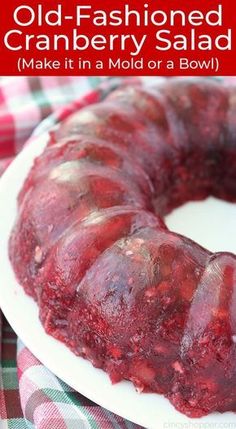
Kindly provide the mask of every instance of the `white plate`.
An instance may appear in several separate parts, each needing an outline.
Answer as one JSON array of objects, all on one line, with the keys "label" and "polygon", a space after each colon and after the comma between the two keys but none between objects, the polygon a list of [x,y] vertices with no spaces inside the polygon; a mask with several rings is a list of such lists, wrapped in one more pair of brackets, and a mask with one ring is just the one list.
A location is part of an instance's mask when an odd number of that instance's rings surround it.
[{"label": "white plate", "polygon": [[[94,368],[89,362],[77,357],[62,344],[45,333],[39,321],[37,306],[32,299],[27,296],[16,280],[8,258],[8,240],[16,215],[16,197],[29,170],[35,157],[41,153],[47,142],[49,136],[45,134],[23,150],[8,169],[0,181],[0,202],[1,210],[0,233],[0,259],[1,271],[0,294],[0,305],[9,322],[18,335],[37,358],[55,374],[75,389],[98,404],[136,423],[152,429],[199,428],[231,428],[236,426],[236,414],[232,413],[218,414],[213,414],[201,419],[190,419],[176,411],[172,405],[162,396],[155,394],[138,394],[131,383],[125,382],[112,386],[107,375],[102,371]],[[235,206],[225,204],[224,209],[224,219],[236,218]],[[179,212],[179,219],[183,219],[183,213]],[[235,240],[235,234],[230,234],[231,237]],[[201,242],[201,233],[197,240]],[[169,221],[173,222],[173,214]],[[206,235],[202,233],[202,238]]]}]

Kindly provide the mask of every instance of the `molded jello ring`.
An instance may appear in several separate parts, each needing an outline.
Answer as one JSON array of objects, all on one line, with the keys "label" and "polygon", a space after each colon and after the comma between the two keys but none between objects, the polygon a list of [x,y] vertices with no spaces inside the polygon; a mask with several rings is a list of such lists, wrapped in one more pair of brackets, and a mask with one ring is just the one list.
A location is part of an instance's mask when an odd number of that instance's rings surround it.
[{"label": "molded jello ring", "polygon": [[148,88],[139,84],[129,85],[115,91],[100,103],[89,106],[68,117],[52,135],[51,140],[42,155],[37,158],[19,196],[19,213],[10,243],[10,255],[17,277],[27,293],[34,297],[39,306],[41,320],[47,332],[67,344],[72,350],[108,372],[113,382],[125,379],[131,380],[140,391],[152,391],[166,395],[177,409],[192,417],[201,416],[216,410],[221,412],[236,409],[236,323],[235,319],[236,293],[236,256],[229,253],[213,254],[187,238],[169,231],[161,218],[185,201],[202,199],[210,195],[230,201],[236,202],[236,89],[215,79],[188,79],[170,79]]}]

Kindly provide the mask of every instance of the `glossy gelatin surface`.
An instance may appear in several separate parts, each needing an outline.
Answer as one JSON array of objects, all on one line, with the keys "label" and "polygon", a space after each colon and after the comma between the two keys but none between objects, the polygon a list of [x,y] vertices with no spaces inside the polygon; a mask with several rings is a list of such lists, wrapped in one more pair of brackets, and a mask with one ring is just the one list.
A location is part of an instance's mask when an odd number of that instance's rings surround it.
[{"label": "glossy gelatin surface", "polygon": [[210,195],[236,203],[236,89],[214,79],[172,79],[149,88],[141,85],[126,86],[113,92],[104,101],[80,110],[68,118],[53,135],[43,154],[37,158],[20,194],[18,218],[10,241],[10,255],[17,277],[27,293],[37,301],[40,311],[40,317],[46,332],[67,344],[73,352],[90,360],[94,365],[108,372],[113,383],[125,379],[131,380],[139,391],[150,391],[166,395],[177,409],[191,417],[202,416],[214,411],[236,410],[236,256],[229,253],[213,254],[187,238],[169,231],[162,220],[163,216],[186,201],[203,199]]}]

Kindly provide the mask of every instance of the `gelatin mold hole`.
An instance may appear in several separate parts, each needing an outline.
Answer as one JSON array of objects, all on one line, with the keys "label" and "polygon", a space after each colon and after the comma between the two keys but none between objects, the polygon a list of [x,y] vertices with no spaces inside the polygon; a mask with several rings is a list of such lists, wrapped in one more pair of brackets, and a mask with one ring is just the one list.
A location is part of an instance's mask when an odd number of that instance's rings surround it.
[{"label": "gelatin mold hole", "polygon": [[176,209],[164,218],[169,229],[186,236],[195,241],[204,247],[213,252],[227,251],[228,252],[236,253],[236,204],[231,203],[211,197],[210,197],[205,200],[199,201],[189,202]]}]

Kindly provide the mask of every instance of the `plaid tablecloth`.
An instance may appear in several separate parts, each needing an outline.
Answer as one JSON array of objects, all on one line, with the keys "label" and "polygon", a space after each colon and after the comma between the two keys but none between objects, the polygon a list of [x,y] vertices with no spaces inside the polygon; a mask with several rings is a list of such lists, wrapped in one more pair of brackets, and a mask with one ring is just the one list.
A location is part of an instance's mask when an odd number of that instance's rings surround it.
[{"label": "plaid tablecloth", "polygon": [[[142,428],[111,413],[74,391],[40,363],[16,336],[2,315],[0,313],[0,337],[1,341],[0,370],[0,429],[7,429],[124,429],[138,429]],[[11,77],[0,80],[0,174],[4,171],[14,157],[21,149],[28,138],[42,120],[50,115],[48,125],[62,118],[69,113],[72,108],[101,99],[118,81],[91,77],[49,77],[39,78]],[[89,93],[86,97],[82,97],[85,93]],[[64,106],[72,102],[68,108]],[[37,132],[41,132],[38,127]]]}]

